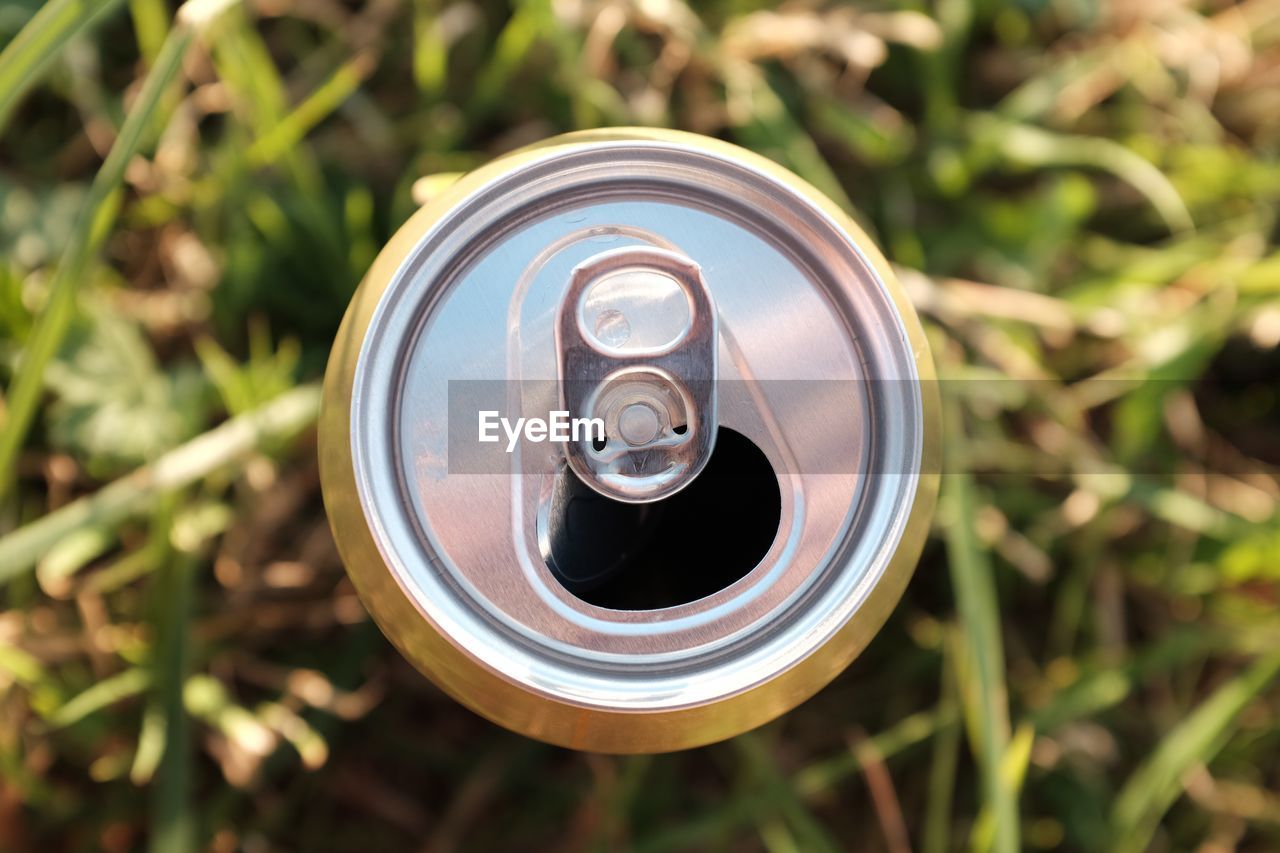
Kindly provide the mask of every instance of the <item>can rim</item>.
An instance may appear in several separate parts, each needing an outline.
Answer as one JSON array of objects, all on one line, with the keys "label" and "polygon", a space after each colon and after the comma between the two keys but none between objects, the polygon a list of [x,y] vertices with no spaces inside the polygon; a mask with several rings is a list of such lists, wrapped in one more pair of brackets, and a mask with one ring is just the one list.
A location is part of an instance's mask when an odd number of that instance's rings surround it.
[{"label": "can rim", "polygon": [[[853,219],[805,181],[763,157],[731,144],[684,132],[638,128],[615,128],[567,134],[512,152],[461,178],[415,213],[388,242],[357,291],[339,329],[326,374],[319,432],[320,472],[325,501],[335,540],[359,595],[378,624],[406,658],[458,701],[498,724],[559,745],[605,752],[659,752],[707,744],[758,726],[799,704],[833,679],[860,653],[886,620],[901,595],[918,559],[936,500],[939,479],[940,429],[935,373],[923,329],[903,289],[883,256]],[[518,685],[493,669],[426,617],[381,550],[358,495],[349,430],[358,356],[378,303],[422,238],[459,202],[503,173],[563,149],[612,141],[664,143],[687,146],[745,163],[790,188],[835,222],[875,272],[897,311],[912,352],[920,390],[921,464],[915,491],[894,552],[856,614],[810,654],[758,684],[703,705],[650,710],[614,709],[581,705]]]}]

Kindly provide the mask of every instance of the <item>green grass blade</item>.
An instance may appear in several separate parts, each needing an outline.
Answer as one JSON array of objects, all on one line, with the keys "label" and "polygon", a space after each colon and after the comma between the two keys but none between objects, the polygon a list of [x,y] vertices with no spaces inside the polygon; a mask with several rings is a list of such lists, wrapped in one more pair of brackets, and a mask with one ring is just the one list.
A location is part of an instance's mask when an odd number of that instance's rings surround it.
[{"label": "green grass blade", "polygon": [[803,849],[811,851],[836,850],[837,846],[822,824],[806,807],[798,791],[780,771],[762,736],[757,733],[748,733],[731,741],[742,759],[746,771],[767,793],[767,799],[777,809],[775,814],[760,813],[756,815],[758,824],[772,817],[783,819],[798,836]]},{"label": "green grass blade", "polygon": [[266,134],[258,138],[249,148],[246,156],[252,166],[256,168],[272,164],[280,159],[288,152],[296,150],[307,133],[341,106],[359,87],[374,68],[368,56],[358,56],[343,64],[319,87],[290,113],[274,124]]},{"label": "green grass blade", "polygon": [[52,730],[69,726],[118,701],[135,696],[145,691],[151,685],[151,674],[147,669],[135,667],[99,681],[66,702],[49,716],[48,723]]},{"label": "green grass blade", "polygon": [[170,30],[171,23],[169,13],[163,0],[129,0],[130,12],[134,25],[134,29],[143,58],[149,63],[153,63],[163,46],[164,41]]},{"label": "green grass blade", "polygon": [[1043,734],[1051,734],[1063,725],[1093,716],[1118,705],[1129,697],[1140,680],[1189,666],[1193,660],[1204,657],[1220,645],[1208,632],[1189,630],[1171,634],[1134,654],[1131,659],[1118,662],[1109,659],[1100,664],[1086,664],[1078,680],[1058,690],[1047,703],[1028,714],[1029,721]]},{"label": "green grass blade", "polygon": [[[952,664],[954,642],[946,642],[944,649],[939,705],[953,718],[950,723],[939,728],[933,739],[933,751],[928,780],[928,795],[920,847],[924,853],[944,853],[951,848],[950,836],[955,783],[961,743],[961,733],[956,706],[955,668]],[[958,631],[950,627],[947,633],[958,641]]]},{"label": "green grass blade", "polygon": [[93,28],[120,4],[120,0],[54,0],[44,5],[0,54],[0,134],[2,134],[17,105],[29,89],[42,79],[49,67],[72,38]]},{"label": "green grass blade", "polygon": [[290,141],[299,139],[310,127],[309,122],[321,120],[324,113],[335,108],[359,85],[362,61],[353,61],[321,88],[318,99],[304,105],[303,111],[290,115],[288,87],[274,61],[269,48],[249,17],[238,11],[227,16],[211,44],[214,68],[229,92],[234,111],[240,122],[257,139],[267,141],[238,153],[236,157],[259,158],[257,163],[250,160],[247,165],[257,167],[277,158],[303,192],[317,194],[322,192],[323,180],[315,159],[308,150]]},{"label": "green grass blade", "polygon": [[152,700],[157,713],[163,720],[163,749],[151,788],[152,804],[150,849],[155,853],[182,853],[195,849],[195,823],[191,795],[192,754],[191,725],[184,703],[184,690],[189,657],[188,623],[192,607],[196,561],[190,554],[175,552],[156,578],[156,601],[157,641],[153,660],[155,691]]},{"label": "green grass blade", "polygon": [[[889,728],[869,738],[868,742],[883,761],[920,744],[937,735],[942,730],[958,723],[958,713],[952,703],[941,703],[936,709],[914,713],[903,718]],[[792,784],[802,798],[814,798],[832,791],[840,783],[861,773],[863,765],[852,751],[842,750],[833,757],[810,764],[793,775]]]},{"label": "green grass blade", "polygon": [[44,371],[62,343],[74,314],[75,296],[86,278],[96,248],[94,237],[105,232],[108,223],[114,216],[114,198],[121,185],[127,164],[138,151],[152,123],[167,87],[178,71],[193,34],[189,27],[178,27],[167,39],[102,167],[97,174],[75,224],[69,244],[50,284],[48,302],[31,332],[7,395],[8,416],[0,427],[0,499],[5,496],[13,484],[15,461],[33,419],[42,394]]},{"label": "green grass blade", "polygon": [[262,447],[286,440],[314,422],[319,410],[320,389],[318,384],[299,386],[255,410],[227,421],[91,495],[80,498],[0,539],[0,586],[26,572],[54,545],[77,530],[87,527],[108,527],[147,509],[162,495],[178,490]]},{"label": "green grass blade", "polygon": [[1131,776],[1116,800],[1113,815],[1113,836],[1119,851],[1140,851],[1147,848],[1162,817],[1181,792],[1183,776],[1196,765],[1210,760],[1221,750],[1231,733],[1232,725],[1247,705],[1267,687],[1280,672],[1280,654],[1274,653],[1259,659],[1246,670],[1220,688],[1166,735],[1154,752]]},{"label": "green grass blade", "polygon": [[[992,818],[992,848],[1003,853],[1012,853],[1020,848],[1016,788],[1008,783],[1001,771],[1010,738],[1007,690],[1001,627],[992,569],[987,554],[976,535],[975,498],[970,476],[958,467],[945,478],[941,506],[951,576],[964,638],[962,651],[963,665],[959,686],[980,775],[981,802]],[[948,400],[945,414],[947,450],[952,459],[962,459],[964,438],[960,408],[954,400]]]},{"label": "green grass blade", "polygon": [[1115,140],[1099,137],[1059,134],[1036,127],[999,120],[989,115],[973,117],[970,123],[975,138],[985,137],[993,141],[1004,158],[1034,167],[1075,166],[1104,171],[1127,183],[1145,198],[1172,233],[1192,231],[1195,227],[1185,202],[1171,182],[1155,165]]}]

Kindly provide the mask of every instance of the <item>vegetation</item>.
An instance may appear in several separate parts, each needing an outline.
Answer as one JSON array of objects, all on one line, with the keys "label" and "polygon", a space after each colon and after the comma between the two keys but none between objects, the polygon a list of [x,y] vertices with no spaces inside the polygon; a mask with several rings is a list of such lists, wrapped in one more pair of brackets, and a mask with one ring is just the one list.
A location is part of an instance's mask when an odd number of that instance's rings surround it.
[{"label": "vegetation", "polygon": [[[1280,0],[1102,3],[1098,0],[888,0],[872,5],[663,0],[370,0],[191,0],[178,10],[160,0],[0,0],[0,675],[0,849],[65,849],[642,849],[1275,849],[1280,846],[1280,257]],[[511,148],[563,130],[615,124],[669,125],[727,138],[777,159],[857,213],[896,264],[925,318],[945,385],[948,465],[935,533],[905,600],[866,654],[826,691],[784,719],[734,741],[681,754],[627,758],[573,754],[504,733],[451,703],[406,665],[368,621],[334,553],[318,493],[314,439],[318,379],[345,303],[382,242],[411,211],[419,177],[467,169]]]}]

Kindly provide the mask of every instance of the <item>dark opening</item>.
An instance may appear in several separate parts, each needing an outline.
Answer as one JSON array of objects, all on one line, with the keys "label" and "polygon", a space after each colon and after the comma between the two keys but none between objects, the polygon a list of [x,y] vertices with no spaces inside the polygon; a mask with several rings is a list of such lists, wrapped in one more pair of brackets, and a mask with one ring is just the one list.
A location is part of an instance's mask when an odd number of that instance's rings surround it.
[{"label": "dark opening", "polygon": [[720,426],[715,449],[704,470],[685,489],[669,498],[649,504],[626,504],[601,496],[583,483],[566,467],[559,476],[545,521],[544,556],[555,577],[569,591],[587,603],[618,610],[660,609],[688,603],[718,592],[748,574],[766,555],[780,527],[781,499],[777,479],[764,453],[743,435]]}]

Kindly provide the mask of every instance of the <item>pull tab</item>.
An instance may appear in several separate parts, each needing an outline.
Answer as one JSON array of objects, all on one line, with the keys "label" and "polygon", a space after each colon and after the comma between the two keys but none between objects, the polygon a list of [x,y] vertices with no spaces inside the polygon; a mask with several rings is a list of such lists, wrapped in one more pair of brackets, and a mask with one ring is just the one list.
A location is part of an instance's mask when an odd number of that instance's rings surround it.
[{"label": "pull tab", "polygon": [[633,246],[604,252],[587,259],[574,269],[558,312],[556,327],[561,404],[573,417],[600,418],[605,426],[604,442],[587,437],[565,445],[568,464],[581,480],[605,496],[629,503],[650,502],[669,496],[687,485],[704,467],[714,446],[717,427],[716,398],[717,317],[712,297],[696,262],[678,253],[649,246]]}]

